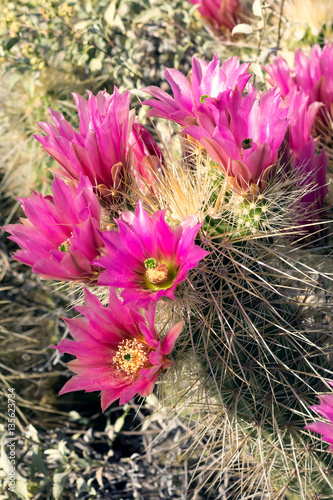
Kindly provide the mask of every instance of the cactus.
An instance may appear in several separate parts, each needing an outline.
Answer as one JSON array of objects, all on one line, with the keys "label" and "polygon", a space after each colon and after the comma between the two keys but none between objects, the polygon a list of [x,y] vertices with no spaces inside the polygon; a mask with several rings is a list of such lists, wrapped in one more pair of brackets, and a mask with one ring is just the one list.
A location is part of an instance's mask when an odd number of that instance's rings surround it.
[{"label": "cactus", "polygon": [[[21,202],[28,218],[5,228],[22,248],[14,256],[34,269],[41,277],[85,284],[84,305],[76,308],[84,317],[65,320],[75,341],[64,339],[55,348],[77,357],[68,364],[75,375],[62,387],[61,394],[75,390],[100,391],[103,412],[118,398],[125,405],[136,394],[148,397],[159,380],[161,404],[174,410],[188,420],[189,432],[182,438],[190,442],[187,454],[200,455],[192,480],[213,486],[225,481],[226,472],[234,477],[225,494],[237,499],[263,498],[299,499],[330,498],[333,487],[331,476],[332,456],[319,439],[304,428],[317,394],[326,390],[332,373],[330,320],[331,316],[329,208],[325,208],[327,155],[310,132],[320,105],[294,89],[284,103],[277,87],[260,95],[250,84],[243,93],[250,76],[247,65],[232,59],[220,66],[216,56],[209,64],[194,57],[191,80],[174,70],[169,76],[175,98],[152,86],[146,90],[155,98],[144,102],[156,108],[150,114],[176,121],[182,127],[179,159],[169,150],[167,160],[148,130],[139,124],[129,106],[129,92],[109,94],[105,91],[85,98],[75,94],[80,120],[79,132],[75,131],[59,113],[52,112],[54,125],[44,122],[39,125],[47,135],[37,135],[45,150],[59,162],[53,185],[54,196],[44,197],[35,193]],[[109,287],[104,306],[98,298],[103,296],[103,286]]]},{"label": "cactus", "polygon": [[302,499],[331,498],[333,489],[332,456],[318,438],[304,429],[306,422],[313,417],[307,406],[315,402],[315,395],[327,390],[332,371],[331,357],[332,333],[329,322],[332,313],[327,262],[328,235],[324,222],[318,235],[310,238],[301,226],[297,207],[304,194],[302,175],[289,172],[281,165],[263,194],[242,196],[228,187],[226,179],[205,155],[192,144],[192,159],[197,158],[190,170],[187,162],[175,162],[169,168],[167,179],[160,179],[160,200],[170,208],[170,220],[177,220],[196,211],[204,222],[197,240],[211,254],[190,273],[188,282],[178,289],[176,301],[164,304],[160,314],[161,322],[176,316],[188,318],[186,331],[176,346],[175,369],[169,372],[160,387],[161,404],[174,409],[188,421],[189,431],[182,439],[192,441],[188,454],[199,452],[203,471],[194,476],[214,486],[223,480],[226,469],[238,479],[230,485],[230,498],[273,498]]}]

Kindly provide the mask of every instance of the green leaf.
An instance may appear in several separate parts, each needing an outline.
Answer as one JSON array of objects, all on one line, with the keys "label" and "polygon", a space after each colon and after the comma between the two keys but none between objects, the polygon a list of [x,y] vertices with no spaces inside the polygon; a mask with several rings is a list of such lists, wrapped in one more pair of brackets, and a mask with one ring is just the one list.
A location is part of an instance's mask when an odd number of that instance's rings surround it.
[{"label": "green leaf", "polygon": [[235,26],[232,31],[232,35],[240,33],[243,34],[250,34],[252,33],[252,29],[251,25],[243,23],[242,23]]},{"label": "green leaf", "polygon": [[258,17],[262,18],[262,11],[261,4],[260,0],[254,0],[253,7],[252,5],[253,14]]},{"label": "green leaf", "polygon": [[[28,490],[28,483],[26,479],[22,476],[15,470],[15,495],[23,500],[29,500],[30,498]],[[4,433],[1,439],[0,448],[0,469],[4,470],[8,474],[10,470],[10,465],[8,459],[7,450],[4,443],[7,437],[5,433]]]},{"label": "green leaf", "polygon": [[125,419],[128,413],[130,408],[129,405],[125,405],[123,414],[117,419],[114,425],[114,430],[116,434],[120,432],[125,422]]},{"label": "green leaf", "polygon": [[117,0],[112,0],[110,4],[108,6],[104,14],[104,18],[108,25],[109,24],[112,27],[115,19],[116,12],[116,8]]},{"label": "green leaf", "polygon": [[252,63],[251,66],[251,68],[253,72],[256,76],[259,82],[263,82],[264,80],[263,73],[261,67],[262,66],[258,63]]},{"label": "green leaf", "polygon": [[89,63],[89,67],[92,72],[99,71],[101,70],[103,65],[102,66],[102,61],[96,58],[93,58]]},{"label": "green leaf", "polygon": [[16,83],[17,83],[22,80],[23,77],[21,73],[16,72],[12,74],[8,80],[7,87],[8,85],[8,90],[10,91],[15,87]]},{"label": "green leaf", "polygon": [[55,500],[59,500],[61,497],[61,495],[66,484],[70,473],[70,471],[64,471],[66,472],[59,473],[55,473],[53,478],[54,482],[53,487],[53,495]]},{"label": "green leaf", "polygon": [[136,17],[133,21],[137,24],[141,23],[144,24],[151,20],[155,20],[160,18],[161,14],[160,8],[156,7],[152,7],[154,8],[148,9],[146,10]]},{"label": "green leaf", "polygon": [[19,41],[19,37],[15,37],[13,38],[9,38],[6,42],[6,48],[8,51]]},{"label": "green leaf", "polygon": [[80,21],[73,25],[76,30],[84,30],[88,27],[91,22],[89,19],[89,21],[85,20],[81,20],[83,21]]}]

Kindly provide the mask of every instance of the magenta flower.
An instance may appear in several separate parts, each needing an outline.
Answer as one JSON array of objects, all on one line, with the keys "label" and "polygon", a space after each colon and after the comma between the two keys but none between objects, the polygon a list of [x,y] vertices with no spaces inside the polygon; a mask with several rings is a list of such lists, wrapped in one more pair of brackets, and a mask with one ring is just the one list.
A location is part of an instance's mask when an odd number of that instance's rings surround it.
[{"label": "magenta flower", "polygon": [[93,186],[98,188],[99,195],[105,198],[115,196],[117,192],[122,190],[122,182],[130,170],[135,171],[139,164],[141,175],[151,181],[150,173],[145,167],[145,163],[150,160],[150,166],[160,165],[162,154],[156,143],[148,131],[135,122],[135,112],[129,110],[130,100],[129,90],[121,95],[116,88],[111,96],[105,91],[98,93],[96,97],[88,91],[89,96],[88,100],[77,94],[73,94],[78,110],[80,122],[78,132],[69,125],[61,113],[50,110],[54,125],[47,122],[40,122],[39,125],[47,135],[36,135],[35,138],[42,144],[42,148],[59,163],[60,167],[52,169],[67,179],[79,180],[80,174],[86,175],[90,180]]},{"label": "magenta flower", "polygon": [[297,211],[299,218],[299,223],[301,227],[309,232],[314,232],[320,229],[318,224],[325,198],[328,192],[326,178],[326,174],[328,163],[328,157],[323,148],[317,155],[315,142],[312,138],[303,149],[301,154],[295,159],[291,161],[294,169],[300,172],[301,180],[299,186],[307,186],[307,191],[297,203]]},{"label": "magenta flower", "polygon": [[322,104],[318,102],[314,102],[309,105],[309,96],[307,96],[303,90],[298,91],[295,86],[288,95],[285,100],[288,107],[289,135],[289,145],[294,157],[300,155],[303,149],[308,142],[313,139],[312,134],[311,134],[314,122],[319,109],[321,108]]},{"label": "magenta flower", "polygon": [[238,22],[236,13],[239,6],[239,0],[189,0],[193,5],[200,4],[199,11],[202,16],[216,29],[223,27],[227,27],[231,31]]},{"label": "magenta flower", "polygon": [[[318,396],[320,403],[319,405],[315,405],[310,408],[329,420],[331,423],[319,422],[314,422],[306,426],[305,429],[310,430],[319,434],[323,435],[323,440],[331,445],[329,449],[333,453],[333,394],[324,395]],[[329,385],[333,386],[333,381],[328,381]]]},{"label": "magenta flower", "polygon": [[[293,88],[300,89],[291,74],[291,70],[286,60],[281,57],[276,57],[273,64],[262,66],[267,73],[271,77],[267,79],[272,86],[277,86],[280,88],[282,97],[285,98]],[[296,49],[296,53],[299,51]]]},{"label": "magenta flower", "polygon": [[287,96],[290,91],[295,87],[299,90],[302,89],[308,97],[310,105],[315,102],[322,103],[323,107],[319,112],[319,116],[323,123],[327,125],[330,121],[329,117],[333,117],[332,107],[333,101],[333,45],[327,43],[322,50],[317,44],[312,47],[311,55],[308,57],[299,50],[296,50],[295,59],[295,67],[292,71],[285,60],[281,58],[276,58],[273,64],[264,67],[270,77],[269,82],[273,85],[278,85],[282,92],[283,97]]},{"label": "magenta flower", "polygon": [[302,225],[307,226],[309,230],[314,231],[318,230],[318,226],[313,224],[318,218],[320,210],[323,206],[325,198],[328,192],[326,177],[328,162],[328,156],[323,148],[319,154],[316,153],[316,145],[315,141],[312,137],[298,155],[292,159],[292,164],[294,169],[300,172],[302,179],[299,185],[308,186],[308,192],[302,197],[298,206],[298,214],[304,214]]},{"label": "magenta flower", "polygon": [[11,234],[9,238],[17,243],[21,248],[14,254],[13,258],[22,262],[27,265],[32,267],[33,272],[40,274],[44,279],[73,280],[83,282],[88,282],[96,278],[99,273],[97,268],[89,263],[98,257],[104,245],[99,235],[100,225],[100,206],[89,179],[82,175],[77,188],[71,183],[67,184],[56,176],[53,182],[53,197],[49,196],[44,197],[33,191],[29,198],[20,199],[22,206],[27,218],[21,219],[22,224],[12,224],[2,228]]},{"label": "magenta flower", "polygon": [[120,404],[125,404],[137,393],[143,396],[147,396],[151,393],[160,373],[171,364],[169,356],[182,329],[183,322],[174,325],[162,341],[154,325],[155,304],[151,302],[144,314],[120,301],[114,289],[110,289],[109,307],[104,307],[96,296],[85,290],[85,298],[86,306],[81,306],[76,308],[84,317],[72,319],[64,318],[74,340],[62,340],[55,348],[62,353],[68,353],[77,357],[68,363],[68,367],[76,374],[63,387],[60,394],[81,390],[86,392],[101,391],[101,401],[102,411],[106,410],[111,403],[120,398]]},{"label": "magenta flower", "polygon": [[197,107],[198,126],[188,126],[183,131],[197,139],[207,151],[213,160],[229,178],[230,183],[237,191],[246,192],[254,185],[262,189],[272,168],[276,165],[281,153],[281,147],[288,125],[288,109],[281,99],[281,95],[279,89],[271,89],[267,92],[262,94],[260,100],[255,89],[250,85],[248,94],[243,98],[242,90],[226,91],[216,99],[206,98],[202,104]]},{"label": "magenta flower", "polygon": [[123,289],[122,294],[125,303],[131,301],[139,301],[143,304],[150,300],[157,301],[162,295],[173,299],[176,286],[186,279],[188,271],[193,268],[209,253],[193,243],[202,224],[197,224],[197,219],[195,215],[185,218],[175,230],[169,226],[165,220],[166,210],[158,211],[150,217],[143,208],[140,200],[134,213],[130,212],[123,212],[117,222],[120,232],[106,232],[101,235],[106,247],[106,256],[102,256],[99,260],[93,263],[106,269],[99,277],[97,282],[101,285],[114,286]]},{"label": "magenta flower", "polygon": [[[324,150],[317,154],[317,147],[318,141],[313,138],[311,133],[316,115],[322,105],[316,101],[308,105],[309,97],[305,94],[303,90],[298,91],[294,87],[285,99],[288,106],[289,124],[289,143],[291,155],[291,164],[295,170],[300,172],[302,179],[299,184],[310,187],[308,192],[301,198],[298,213],[304,213],[304,225],[310,224],[323,205],[324,199],[328,191],[326,184],[326,174],[328,162],[328,157]],[[309,229],[316,230],[316,226],[310,225]]]},{"label": "magenta flower", "polygon": [[143,90],[156,99],[147,99],[142,104],[150,105],[153,109],[148,112],[148,116],[154,116],[168,119],[184,126],[193,124],[197,124],[197,119],[195,109],[199,105],[208,97],[218,98],[219,94],[227,89],[238,89],[241,93],[251,76],[248,72],[249,64],[240,64],[237,57],[233,57],[221,65],[216,55],[210,63],[206,63],[204,60],[193,57],[192,66],[192,75],[186,77],[176,69],[166,69],[165,76],[171,87],[174,97],[172,97],[164,91],[157,87],[151,86]]},{"label": "magenta flower", "polygon": [[132,174],[141,190],[145,195],[149,189],[156,195],[157,193],[155,172],[160,171],[166,164],[165,160],[156,142],[146,128],[141,124],[135,121],[132,128],[131,141],[132,145],[128,157],[129,164],[133,166],[132,170]]}]

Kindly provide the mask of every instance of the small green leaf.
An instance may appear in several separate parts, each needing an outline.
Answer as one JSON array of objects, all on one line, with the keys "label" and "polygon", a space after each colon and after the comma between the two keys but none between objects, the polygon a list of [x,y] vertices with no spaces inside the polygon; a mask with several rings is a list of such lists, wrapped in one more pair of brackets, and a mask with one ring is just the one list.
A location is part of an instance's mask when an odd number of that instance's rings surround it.
[{"label": "small green leaf", "polygon": [[232,31],[232,35],[239,34],[250,34],[253,32],[252,29],[251,25],[243,23],[242,23],[235,26]]},{"label": "small green leaf", "polygon": [[55,473],[53,478],[54,482],[53,487],[53,495],[55,500],[59,500],[61,497],[61,495],[66,484],[70,473],[70,471],[64,471],[66,472],[59,473]]},{"label": "small green leaf", "polygon": [[254,0],[253,7],[252,5],[253,14],[258,17],[262,18],[262,11],[261,4],[260,0]]},{"label": "small green leaf", "polygon": [[156,7],[150,9],[148,9],[144,11],[133,20],[137,24],[144,24],[151,20],[155,20],[159,18],[161,14],[160,8]]},{"label": "small green leaf", "polygon": [[115,19],[116,10],[116,6],[117,0],[112,0],[111,2],[106,9],[104,14],[104,18],[108,25],[109,24],[112,27]]},{"label": "small green leaf", "polygon": [[102,61],[96,58],[94,58],[90,61],[89,66],[89,67],[92,72],[99,71],[101,70],[103,65],[102,66]]}]

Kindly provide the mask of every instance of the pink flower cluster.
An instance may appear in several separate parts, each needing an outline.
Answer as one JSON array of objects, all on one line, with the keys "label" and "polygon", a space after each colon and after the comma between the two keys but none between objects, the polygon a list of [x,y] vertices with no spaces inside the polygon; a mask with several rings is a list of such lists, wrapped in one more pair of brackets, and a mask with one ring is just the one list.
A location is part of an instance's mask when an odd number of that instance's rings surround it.
[{"label": "pink flower cluster", "polygon": [[320,106],[318,117],[325,127],[329,124],[333,117],[333,69],[333,44],[327,43],[323,49],[316,43],[313,47],[308,58],[301,50],[297,49],[295,55],[295,68],[291,69],[283,58],[277,57],[272,65],[263,66],[269,76],[268,80],[272,85],[276,85],[281,89],[282,97],[285,98],[295,89],[304,93],[308,99],[308,105],[317,102]]},{"label": "pink flower cluster", "polygon": [[[120,93],[116,88],[112,95],[100,91],[96,97],[89,92],[88,99],[74,95],[79,117],[79,131],[75,130],[59,112],[51,111],[53,123],[39,123],[46,135],[36,135],[43,149],[59,163],[54,170],[53,195],[45,197],[33,192],[29,198],[20,200],[26,217],[21,220],[22,224],[11,224],[4,228],[20,247],[13,257],[28,265],[43,278],[84,283],[89,287],[106,286],[110,288],[110,304],[105,308],[93,294],[85,292],[86,306],[76,308],[84,317],[66,321],[75,341],[63,340],[56,349],[77,356],[69,365],[76,375],[66,384],[62,392],[74,390],[101,391],[103,410],[117,398],[124,404],[137,392],[143,397],[150,393],[160,373],[171,364],[169,356],[181,329],[181,322],[172,327],[165,337],[155,328],[154,319],[156,305],[159,300],[174,300],[177,288],[187,277],[189,271],[209,254],[194,242],[201,227],[195,214],[187,217],[175,228],[166,221],[166,209],[148,215],[140,199],[134,212],[128,211],[117,214],[116,225],[110,228],[112,208],[128,187],[128,177],[137,182],[135,190],[154,197],[159,191],[154,171],[162,169],[167,172],[161,151],[148,130],[137,121],[134,110],[130,110],[130,92]],[[192,75],[186,77],[174,69],[166,70],[166,77],[171,86],[173,96],[155,87],[148,87],[145,91],[153,97],[144,103],[153,106],[148,115],[165,118],[175,122],[182,128],[182,133],[198,141],[228,180],[231,188],[242,194],[264,192],[268,183],[274,182],[274,171],[283,154],[294,169],[305,172],[303,182],[313,185],[302,201],[305,221],[310,221],[309,208],[319,210],[324,202],[327,159],[325,153],[316,154],[317,140],[311,135],[314,120],[322,105],[294,86],[282,101],[280,89],[275,88],[259,95],[250,82],[249,64],[241,64],[236,57],[221,64],[216,55],[210,63],[193,57]],[[122,300],[117,297],[117,288]]]},{"label": "pink flower cluster", "polygon": [[237,11],[240,5],[238,0],[188,0],[194,5],[200,4],[198,9],[203,18],[217,30],[223,27],[227,28],[231,31],[238,22],[237,17]]},{"label": "pink flower cluster", "polygon": [[[248,83],[251,76],[248,71],[248,64],[240,64],[236,57],[230,59],[221,65],[216,57],[209,63],[193,57],[192,72],[186,78],[180,71],[167,69],[165,75],[172,89],[174,97],[155,87],[149,87],[144,90],[154,98],[142,102],[153,107],[148,115],[168,119],[177,123],[182,127],[182,134],[193,137],[204,147],[215,165],[219,166],[224,175],[228,178],[230,187],[242,194],[264,192],[268,183],[273,181],[278,162],[290,163],[296,171],[301,171],[305,183],[312,187],[301,201],[308,223],[314,213],[321,208],[326,194],[326,171],[328,160],[324,151],[317,155],[318,140],[312,136],[313,123],[323,104],[313,100],[301,89],[294,87],[283,101],[284,91],[276,87],[260,94]],[[281,87],[286,73],[281,73]]]},{"label": "pink flower cluster", "polygon": [[147,166],[157,168],[163,163],[162,153],[151,135],[135,118],[135,110],[129,110],[130,96],[129,90],[122,95],[116,88],[111,96],[105,91],[99,93],[95,96],[88,92],[88,100],[77,94],[72,94],[78,109],[79,121],[79,133],[69,124],[61,113],[50,110],[54,125],[47,122],[40,122],[39,126],[47,135],[36,134],[35,138],[42,144],[42,148],[56,160],[60,166],[52,170],[66,179],[79,181],[80,175],[86,175],[100,196],[111,200],[124,190],[123,182],[130,172],[135,175],[140,174],[148,183],[152,183],[151,174]]},{"label": "pink flower cluster", "polygon": [[[110,287],[110,304],[105,308],[97,297],[85,290],[86,306],[78,307],[84,318],[64,319],[75,341],[63,340],[56,348],[77,357],[68,365],[76,374],[65,386],[61,393],[75,390],[102,391],[102,406],[103,410],[119,397],[122,405],[127,402],[138,392],[142,397],[150,394],[160,373],[171,364],[169,356],[182,327],[182,322],[172,327],[162,340],[154,324],[156,302],[162,297],[175,298],[176,287],[186,279],[189,270],[209,253],[194,244],[200,226],[195,215],[183,220],[175,229],[165,221],[166,211],[157,211],[150,217],[139,200],[135,213],[128,211],[121,213],[116,222],[119,230],[110,230],[113,201],[121,195],[130,174],[137,182],[137,189],[155,194],[154,170],[164,168],[165,163],[161,151],[147,129],[136,120],[134,110],[129,109],[130,93],[120,94],[116,89],[112,95],[100,91],[96,97],[89,92],[88,100],[74,94],[79,116],[79,132],[69,125],[62,114],[51,110],[53,123],[39,123],[46,135],[36,135],[43,149],[58,161],[58,167],[54,169],[53,196],[46,196],[33,192],[30,197],[20,200],[26,216],[20,223],[3,227],[21,248],[15,253],[14,258],[28,265],[43,278],[84,283],[90,286],[106,285]],[[121,289],[122,301],[117,297],[116,288]]]},{"label": "pink flower cluster", "polygon": [[326,181],[326,173],[328,162],[328,158],[323,149],[319,155],[315,153],[319,139],[318,134],[324,132],[332,122],[333,116],[333,73],[332,69],[333,57],[333,45],[327,43],[322,50],[316,43],[312,48],[309,58],[298,49],[295,54],[295,69],[291,69],[283,58],[277,57],[273,64],[264,67],[269,76],[268,81],[281,89],[282,96],[290,106],[290,141],[293,154],[294,167],[306,172],[306,182],[318,185],[318,190],[309,192],[304,198],[305,204],[313,206],[314,211],[319,209],[322,205],[327,192]]}]

